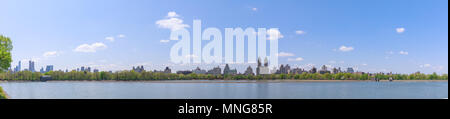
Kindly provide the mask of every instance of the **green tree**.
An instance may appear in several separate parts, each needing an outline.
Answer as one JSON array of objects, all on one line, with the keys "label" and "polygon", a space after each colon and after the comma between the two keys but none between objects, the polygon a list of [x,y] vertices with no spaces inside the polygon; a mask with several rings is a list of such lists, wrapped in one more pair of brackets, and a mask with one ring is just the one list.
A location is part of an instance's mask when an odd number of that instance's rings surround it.
[{"label": "green tree", "polygon": [[0,35],[0,72],[4,72],[4,71],[8,70],[8,69],[11,65],[12,60],[11,55],[11,50],[13,49],[12,42],[9,38],[2,35]]},{"label": "green tree", "polygon": [[6,93],[5,93],[1,87],[0,88],[0,99],[7,99]]}]

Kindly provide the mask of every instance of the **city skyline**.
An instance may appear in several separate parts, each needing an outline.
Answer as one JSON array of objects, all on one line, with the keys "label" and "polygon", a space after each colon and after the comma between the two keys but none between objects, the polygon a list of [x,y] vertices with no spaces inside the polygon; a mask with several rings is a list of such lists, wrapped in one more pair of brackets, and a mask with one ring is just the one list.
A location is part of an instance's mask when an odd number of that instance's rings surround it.
[{"label": "city skyline", "polygon": [[[321,65],[320,69],[315,66],[308,67],[311,69],[303,67],[292,67],[288,64],[280,64],[279,67],[274,67],[273,69],[269,69],[268,64],[269,60],[265,59],[264,62],[258,58],[256,67],[252,67],[250,64],[244,71],[238,71],[237,68],[232,69],[232,68],[229,64],[225,64],[223,67],[219,66],[204,70],[198,66],[194,69],[184,70],[173,70],[168,66],[165,67],[164,70],[152,69],[146,69],[143,65],[139,66],[134,66],[130,69],[116,71],[116,72],[125,71],[132,71],[139,72],[148,71],[156,73],[164,73],[169,74],[167,73],[185,74],[185,75],[193,73],[198,74],[228,75],[226,74],[235,75],[242,75],[240,74],[249,75],[256,75],[279,74],[293,74],[312,73],[327,74],[325,73],[332,74],[342,73],[361,74],[402,74],[395,72],[371,72],[361,71],[357,69],[355,71],[354,67],[349,67],[345,70],[342,69],[342,67],[332,67],[328,65]],[[88,66],[82,66],[78,68],[74,69],[65,69],[54,70],[52,65],[46,65],[45,71],[43,66],[39,72],[41,73],[45,73],[53,71],[72,72],[72,71],[91,72],[113,72],[112,70],[106,71],[102,71],[98,69],[92,68]],[[15,72],[25,71],[38,72],[35,70],[28,70],[30,69],[34,69],[35,62],[30,60],[28,68],[21,70],[21,62],[13,69],[10,68],[9,70]],[[413,73],[421,73],[419,70]],[[222,72],[222,67],[224,68]]]},{"label": "city skyline", "polygon": [[[84,66],[105,71],[129,70],[134,66],[143,65],[150,70],[163,70],[168,66],[173,67],[174,71],[181,70],[189,70],[199,67],[203,69],[212,69],[217,66],[224,67],[224,64],[174,64],[169,62],[170,47],[176,42],[169,40],[170,31],[174,28],[186,28],[190,30],[193,20],[201,19],[205,28],[210,27],[227,28],[244,27],[278,27],[282,35],[279,46],[279,64],[288,64],[292,67],[310,68],[314,66],[319,69],[322,65],[330,67],[354,68],[358,71],[371,72],[391,72],[408,74],[419,71],[430,74],[434,72],[448,74],[448,1],[443,0],[429,1],[402,0],[394,1],[385,0],[379,1],[354,1],[350,0],[338,1],[291,1],[287,0],[275,1],[242,1],[232,0],[228,2],[199,0],[191,3],[186,1],[169,0],[168,2],[152,1],[100,0],[96,1],[78,0],[59,1],[51,0],[34,1],[30,0],[7,0],[3,2],[5,10],[0,11],[3,15],[0,21],[0,34],[11,37],[14,47],[12,53],[13,61],[12,70],[21,61],[22,69],[29,64],[29,60],[33,60],[37,69],[44,68],[48,65],[53,65],[56,70],[71,70]],[[257,63],[253,64],[229,64],[240,72],[244,72],[250,65],[255,70]],[[163,24],[158,21],[172,21],[182,21],[175,24]]]}]

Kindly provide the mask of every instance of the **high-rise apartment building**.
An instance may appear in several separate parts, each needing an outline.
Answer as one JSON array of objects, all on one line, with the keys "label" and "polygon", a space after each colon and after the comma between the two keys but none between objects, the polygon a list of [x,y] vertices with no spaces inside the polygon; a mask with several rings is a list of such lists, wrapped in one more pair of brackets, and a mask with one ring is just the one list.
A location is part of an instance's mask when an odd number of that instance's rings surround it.
[{"label": "high-rise apartment building", "polygon": [[30,60],[29,62],[29,66],[28,70],[32,72],[33,72],[37,71],[35,69],[35,62],[34,62]]}]

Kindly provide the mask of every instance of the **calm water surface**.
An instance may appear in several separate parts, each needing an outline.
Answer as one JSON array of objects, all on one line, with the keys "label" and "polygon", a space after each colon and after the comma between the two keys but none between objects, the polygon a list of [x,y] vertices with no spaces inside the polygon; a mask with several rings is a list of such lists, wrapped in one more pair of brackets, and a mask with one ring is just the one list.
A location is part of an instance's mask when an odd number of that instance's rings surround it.
[{"label": "calm water surface", "polygon": [[66,82],[53,81],[49,82],[1,82],[0,84],[12,98],[17,99],[441,99],[448,98],[448,81],[440,82],[264,82],[232,81],[205,81],[201,82],[195,81],[185,81],[181,82],[175,81],[149,82]]}]

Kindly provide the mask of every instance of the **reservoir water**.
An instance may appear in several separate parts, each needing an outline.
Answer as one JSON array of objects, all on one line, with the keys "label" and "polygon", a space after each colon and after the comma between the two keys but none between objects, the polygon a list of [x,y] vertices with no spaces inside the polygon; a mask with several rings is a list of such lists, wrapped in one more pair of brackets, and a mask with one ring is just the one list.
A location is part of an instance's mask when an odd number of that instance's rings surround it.
[{"label": "reservoir water", "polygon": [[414,82],[415,81],[407,82],[288,82],[266,81],[168,81],[146,82],[87,82],[52,81],[48,82],[0,82],[0,86],[14,99],[443,99],[448,98],[448,81],[434,81],[426,82],[422,81]]}]

